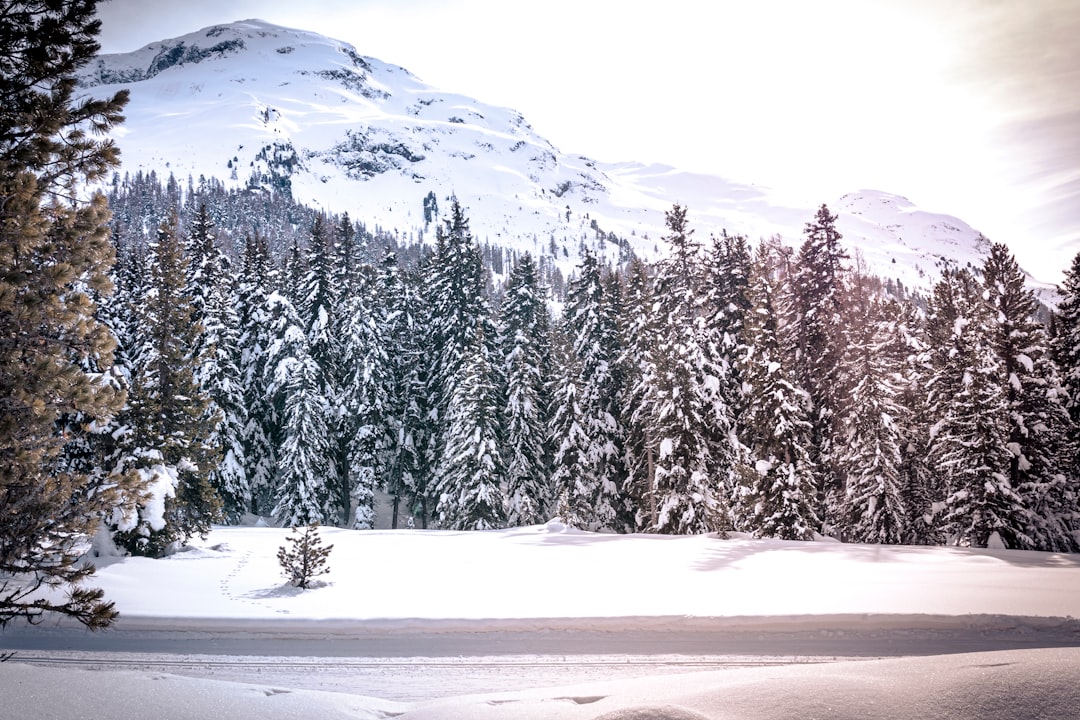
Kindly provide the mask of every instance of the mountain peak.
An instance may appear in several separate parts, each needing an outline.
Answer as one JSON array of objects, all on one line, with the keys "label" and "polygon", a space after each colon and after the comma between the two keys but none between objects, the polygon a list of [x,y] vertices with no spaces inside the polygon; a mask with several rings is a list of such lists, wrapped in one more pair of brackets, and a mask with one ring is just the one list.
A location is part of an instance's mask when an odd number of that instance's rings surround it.
[{"label": "mountain peak", "polygon": [[124,171],[216,178],[235,187],[289,192],[299,202],[339,212],[409,238],[433,230],[426,198],[433,193],[441,204],[452,194],[469,212],[472,230],[480,239],[538,254],[548,253],[569,270],[576,264],[580,247],[616,257],[628,247],[648,259],[663,251],[664,213],[675,201],[689,207],[691,224],[702,233],[739,232],[753,240],[778,234],[794,245],[822,199],[838,213],[845,240],[865,257],[872,270],[911,287],[928,287],[943,257],[961,263],[981,262],[989,245],[976,230],[952,216],[923,212],[905,197],[868,189],[838,199],[822,198],[817,203],[793,203],[764,188],[666,166],[630,163],[604,164],[582,155],[564,154],[536,132],[519,112],[428,86],[406,70],[358,53],[349,43],[251,18],[160,41],[130,53],[102,55],[79,78],[93,93],[104,95],[123,87],[131,91],[126,123],[116,132]]}]

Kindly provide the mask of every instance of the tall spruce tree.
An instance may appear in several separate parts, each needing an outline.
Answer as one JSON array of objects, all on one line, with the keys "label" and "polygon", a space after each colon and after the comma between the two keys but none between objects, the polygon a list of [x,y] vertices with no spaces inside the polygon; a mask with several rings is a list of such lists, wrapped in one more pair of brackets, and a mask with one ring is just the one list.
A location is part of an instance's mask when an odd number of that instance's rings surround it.
[{"label": "tall spruce tree", "polygon": [[1006,246],[994,242],[983,267],[984,295],[990,309],[989,340],[1000,362],[1009,422],[1008,448],[1011,456],[1008,468],[1009,485],[1024,499],[1030,524],[1025,533],[1036,549],[1066,551],[1078,550],[1077,538],[1072,536],[1072,527],[1078,516],[1079,490],[1076,479],[1067,477],[1077,449],[1070,442],[1071,420],[1066,409],[1057,369],[1049,355],[1049,340],[1043,327],[1036,318],[1037,302],[1032,291],[1026,288],[1024,275]]},{"label": "tall spruce tree", "polygon": [[277,449],[277,470],[274,482],[274,506],[272,513],[281,524],[290,526],[337,521],[341,516],[340,497],[336,480],[331,430],[335,416],[320,381],[320,368],[309,352],[308,337],[303,327],[303,321],[289,300],[273,292],[269,298],[273,330],[273,340],[267,354],[266,371],[275,414],[281,419],[274,442]]},{"label": "tall spruce tree", "polygon": [[[428,294],[429,331],[431,340],[428,372],[431,431],[425,462],[431,470],[438,470],[439,484],[426,482],[436,506],[442,497],[457,498],[457,489],[447,487],[446,472],[460,478],[456,470],[451,470],[445,463],[462,459],[448,456],[447,444],[460,426],[454,423],[467,409],[453,407],[458,400],[497,402],[501,390],[491,394],[460,390],[457,385],[479,375],[479,383],[501,389],[500,367],[491,360],[496,356],[497,335],[485,295],[485,282],[481,257],[471,233],[463,208],[456,200],[452,203],[450,215],[437,232],[437,250],[430,267]],[[435,511],[442,524],[456,525],[464,520],[430,507]],[[485,420],[496,416],[490,408],[484,411]],[[472,367],[464,371],[467,359]]]},{"label": "tall spruce tree", "polygon": [[378,289],[378,303],[384,310],[381,336],[389,368],[389,421],[391,432],[385,458],[383,482],[391,498],[391,528],[399,527],[402,501],[411,517],[425,496],[425,489],[420,485],[423,475],[421,468],[422,438],[425,432],[426,400],[425,364],[420,319],[423,313],[421,297],[414,274],[406,273],[399,267],[396,254],[388,249],[382,261]]},{"label": "tall spruce tree", "polygon": [[1011,548],[1031,547],[1032,541],[1026,534],[1028,510],[1008,478],[1010,465],[1008,401],[1003,381],[1002,365],[990,342],[990,311],[977,280],[967,270],[946,270],[935,286],[929,309],[928,329],[934,351],[933,373],[928,383],[930,413],[937,419],[931,430],[929,460],[940,482],[942,501],[939,527],[951,543],[985,548],[994,536]]},{"label": "tall spruce tree", "polygon": [[843,344],[842,332],[843,298],[846,253],[839,243],[842,237],[836,227],[836,216],[823,204],[811,222],[806,224],[793,278],[793,316],[791,325],[795,330],[795,382],[809,393],[813,434],[810,448],[817,484],[817,515],[827,533],[836,525],[842,489],[835,457],[836,434],[835,417],[842,398],[837,396],[841,386],[839,377]]},{"label": "tall spruce tree", "polygon": [[557,356],[561,370],[553,400],[552,433],[554,450],[553,491],[569,511],[566,521],[590,530],[611,529],[621,513],[624,458],[620,454],[622,428],[615,414],[618,391],[612,371],[617,360],[617,332],[612,305],[607,299],[600,265],[592,254],[586,251],[578,267],[579,276],[569,283],[562,330],[564,338]]},{"label": "tall spruce tree", "polygon": [[901,544],[908,534],[908,513],[903,501],[903,487],[900,475],[903,409],[897,401],[898,390],[894,380],[897,368],[890,364],[892,358],[884,349],[889,340],[879,304],[857,279],[850,302],[845,326],[846,340],[843,361],[849,389],[846,400],[838,418],[843,444],[837,450],[838,465],[842,470],[845,489],[838,516],[838,526],[845,540],[866,543]]},{"label": "tall spruce tree", "polygon": [[624,318],[622,348],[618,361],[625,381],[619,400],[625,427],[624,460],[626,475],[623,489],[627,504],[625,525],[632,531],[644,531],[656,526],[658,515],[655,486],[656,445],[649,401],[657,375],[656,340],[659,332],[657,315],[654,310],[652,269],[642,260],[636,257],[628,268],[624,298]]},{"label": "tall spruce tree", "polygon": [[550,475],[546,444],[550,402],[547,395],[551,379],[549,317],[545,298],[540,286],[535,264],[530,254],[525,254],[511,271],[502,305],[501,322],[504,370],[507,381],[506,403],[504,413],[506,424],[507,523],[511,526],[526,525],[544,522],[552,500],[548,479]]},{"label": "tall spruce tree", "polygon": [[220,498],[225,519],[236,523],[250,509],[251,495],[244,462],[244,429],[247,423],[247,414],[240,381],[239,354],[239,321],[236,310],[231,261],[217,244],[214,224],[205,204],[200,204],[191,223],[188,240],[189,270],[187,280],[187,293],[192,299],[192,321],[199,327],[192,353],[201,360],[195,371],[195,378],[203,395],[208,399],[203,422],[211,428],[207,443],[220,459],[209,471],[209,482]]},{"label": "tall spruce tree", "polygon": [[272,373],[268,371],[269,354],[273,341],[271,303],[270,299],[276,272],[272,267],[266,238],[257,233],[245,239],[243,263],[236,292],[236,310],[238,327],[237,350],[238,380],[245,409],[246,421],[242,431],[244,472],[250,498],[249,511],[261,515],[270,515],[273,508],[277,461],[277,447],[275,439],[279,437],[280,416],[274,403],[270,387]]},{"label": "tall spruce tree", "polygon": [[157,488],[140,510],[138,519],[126,519],[115,527],[116,540],[133,553],[157,557],[166,553],[173,544],[186,542],[193,534],[205,535],[220,515],[221,502],[209,480],[210,471],[219,463],[218,450],[208,443],[217,419],[207,415],[208,402],[195,377],[202,360],[197,354],[197,339],[202,326],[195,321],[191,299],[185,280],[188,263],[175,212],[159,226],[150,251],[150,284],[138,313],[143,341],[132,349],[133,372],[129,397],[130,433],[127,442],[132,465],[138,468],[148,485]]},{"label": "tall spruce tree", "polygon": [[[100,591],[81,584],[95,572],[92,565],[77,562],[102,515],[116,503],[127,482],[97,467],[82,471],[57,468],[67,445],[81,440],[91,429],[91,418],[106,424],[123,404],[123,394],[105,375],[112,362],[113,339],[95,318],[89,292],[107,292],[111,253],[106,225],[108,214],[103,196],[84,203],[73,200],[82,181],[99,181],[118,160],[115,146],[94,136],[119,124],[127,91],[104,100],[77,100],[75,72],[95,57],[100,27],[93,0],[61,2],[0,2],[0,338],[0,501],[0,628],[18,617],[38,623],[48,611],[67,615],[94,629],[111,625],[117,613]],[[79,413],[87,421],[58,433],[61,417]],[[43,585],[63,590],[67,596],[38,594]],[[86,372],[86,361],[91,360],[99,372]]]},{"label": "tall spruce tree", "polygon": [[735,474],[734,430],[730,406],[722,391],[729,372],[718,352],[723,340],[709,321],[702,274],[703,260],[700,245],[693,239],[685,208],[676,204],[666,215],[670,256],[658,264],[654,294],[658,317],[657,373],[648,401],[656,446],[655,481],[657,512],[656,532],[683,534],[719,530],[727,528],[728,501]]},{"label": "tall spruce tree", "polygon": [[733,502],[735,528],[760,536],[794,540],[809,540],[818,526],[812,501],[814,493],[813,476],[808,449],[812,427],[806,416],[806,393],[794,385],[782,341],[783,293],[779,291],[780,277],[774,278],[776,259],[771,248],[764,244],[759,248],[749,287],[750,310],[745,316],[741,345],[746,349],[738,364],[744,387],[744,410],[740,427],[742,441],[747,449],[747,460],[741,466],[741,478]]},{"label": "tall spruce tree", "polygon": [[447,406],[443,444],[444,452],[438,467],[438,526],[461,530],[485,530],[503,527],[505,523],[505,466],[502,456],[502,425],[494,370],[489,363],[482,325],[478,325],[473,343],[464,349],[464,356],[451,383],[452,393]]},{"label": "tall spruce tree", "polygon": [[1059,367],[1062,387],[1065,394],[1064,401],[1073,423],[1073,428],[1080,428],[1080,251],[1074,257],[1059,289],[1062,297],[1056,311],[1052,344],[1053,356]]}]

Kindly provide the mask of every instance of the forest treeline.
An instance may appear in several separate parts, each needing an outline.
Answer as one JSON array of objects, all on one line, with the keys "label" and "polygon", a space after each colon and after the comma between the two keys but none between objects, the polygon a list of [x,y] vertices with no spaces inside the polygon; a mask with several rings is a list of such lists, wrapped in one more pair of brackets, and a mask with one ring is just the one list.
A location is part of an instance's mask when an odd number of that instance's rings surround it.
[{"label": "forest treeline", "polygon": [[[434,244],[386,245],[347,218],[293,210],[307,225],[284,242],[254,232],[233,252],[216,239],[216,222],[198,193],[182,193],[171,182],[150,216],[177,209],[148,235],[129,213],[113,217],[115,293],[99,300],[100,317],[120,342],[112,372],[127,391],[127,405],[95,456],[105,473],[134,469],[161,497],[111,521],[115,536],[132,552],[155,554],[218,521],[236,522],[250,513],[293,525],[315,522],[372,528],[378,490],[390,494],[394,527],[413,517],[422,528],[485,529],[543,522],[555,516],[584,529],[615,532],[692,533],[735,530],[765,537],[808,540],[818,533],[856,542],[966,545],[1059,550],[1077,550],[1076,365],[1077,329],[1071,283],[1051,334],[1038,320],[1040,307],[1006,246],[994,244],[982,268],[945,268],[929,296],[917,296],[862,272],[841,247],[834,216],[824,205],[807,224],[797,252],[776,238],[757,243],[725,234],[699,243],[683,206],[666,213],[668,256],[651,264],[635,258],[613,265],[585,246],[560,302],[554,302],[531,254],[515,255],[495,272],[470,232],[466,211],[455,201],[436,228]],[[113,186],[118,208],[131,205],[128,183]]]},{"label": "forest treeline", "polygon": [[834,217],[824,205],[808,221],[796,252],[775,238],[757,243],[725,234],[699,242],[683,206],[666,213],[665,257],[649,264],[598,227],[573,250],[579,265],[565,280],[554,258],[570,259],[571,249],[549,237],[535,257],[477,243],[456,200],[440,213],[433,193],[424,198],[425,219],[436,226],[434,243],[400,238],[254,190],[230,191],[211,179],[182,190],[151,175],[108,181],[119,164],[118,147],[106,134],[122,123],[127,91],[102,99],[80,97],[74,77],[99,51],[95,0],[0,0],[0,611],[0,625],[60,612],[94,628],[109,626],[118,614],[99,589],[85,587],[92,537],[141,555],[160,556],[219,522],[237,522],[254,513],[288,526],[316,522],[372,528],[378,491],[391,497],[391,525],[415,516],[424,527],[486,529],[544,522],[554,515],[587,530],[660,533],[745,532],[762,537],[810,539],[818,534],[867,543],[933,543],[1077,551],[1080,420],[1080,254],[1067,273],[1060,302],[1047,328],[1008,248],[995,243],[981,268],[946,267],[926,298],[867,276],[842,251]]}]

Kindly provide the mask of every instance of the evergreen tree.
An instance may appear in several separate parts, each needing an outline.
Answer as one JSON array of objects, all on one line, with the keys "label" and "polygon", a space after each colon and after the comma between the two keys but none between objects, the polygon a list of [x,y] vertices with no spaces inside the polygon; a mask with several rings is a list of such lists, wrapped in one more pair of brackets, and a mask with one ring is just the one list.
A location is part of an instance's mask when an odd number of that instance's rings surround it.
[{"label": "evergreen tree", "polygon": [[810,448],[817,484],[817,515],[827,533],[835,526],[842,490],[835,458],[835,416],[844,399],[839,395],[841,356],[843,345],[842,333],[844,262],[848,256],[838,242],[843,238],[836,228],[836,217],[823,204],[817,212],[814,220],[806,224],[793,279],[793,317],[790,324],[795,330],[795,355],[794,380],[809,393],[813,433]]},{"label": "evergreen tree", "polygon": [[511,526],[534,524],[544,522],[552,500],[547,481],[550,474],[546,444],[546,435],[549,422],[549,401],[547,394],[550,377],[549,316],[532,257],[528,253],[513,267],[502,304],[502,320],[504,371],[507,379],[507,395],[504,413],[506,422],[507,523]]},{"label": "evergreen tree", "polygon": [[1029,514],[1008,477],[1012,455],[1008,449],[1009,433],[1008,406],[1001,363],[989,340],[990,313],[977,281],[965,270],[947,270],[935,286],[930,308],[930,331],[935,352],[934,372],[928,384],[931,411],[937,420],[931,431],[929,462],[938,471],[944,495],[940,524],[942,531],[953,543],[985,548],[995,535],[1008,547],[1031,547],[1031,539],[1025,535]]},{"label": "evergreen tree", "polygon": [[[391,528],[398,528],[401,501],[405,501],[410,514],[415,513],[426,497],[426,488],[421,484],[427,473],[422,471],[422,456],[423,438],[426,431],[426,379],[421,318],[424,312],[415,276],[405,273],[399,268],[396,254],[388,249],[384,256],[378,287],[378,305],[385,309],[382,319],[381,336],[390,375],[388,420],[391,433],[384,463],[384,484],[391,497],[392,507]],[[421,512],[422,522],[426,522],[426,512]]]},{"label": "evergreen tree", "polygon": [[858,284],[849,304],[843,362],[850,388],[842,415],[838,418],[843,429],[843,446],[837,449],[838,464],[843,470],[845,491],[838,518],[842,536],[848,541],[870,543],[901,544],[908,533],[908,514],[903,502],[903,489],[900,475],[903,410],[897,401],[898,391],[894,383],[895,368],[890,365],[891,356],[884,350],[888,339],[876,301]]},{"label": "evergreen tree", "polygon": [[267,369],[273,371],[272,391],[281,409],[281,441],[279,446],[274,515],[282,525],[292,526],[326,522],[340,517],[341,512],[334,467],[330,429],[334,419],[333,410],[320,384],[320,368],[308,351],[307,338],[299,326],[299,319],[284,298],[277,298],[280,302],[278,340],[270,352],[271,362]]},{"label": "evergreen tree", "polygon": [[1065,405],[1070,414],[1074,428],[1080,427],[1080,251],[1074,257],[1070,268],[1066,271],[1063,284],[1059,289],[1062,297],[1055,316],[1055,331],[1052,343],[1053,356],[1059,367]]},{"label": "evergreen tree", "polygon": [[244,252],[244,260],[236,297],[238,332],[237,346],[240,392],[246,412],[246,421],[242,430],[244,474],[251,500],[249,511],[268,516],[273,510],[277,469],[277,440],[280,436],[280,416],[270,388],[273,374],[268,368],[269,354],[274,341],[272,322],[271,289],[274,279],[266,238],[256,234],[246,238]]},{"label": "evergreen tree", "polygon": [[742,409],[740,367],[739,359],[745,355],[745,348],[742,344],[744,323],[751,306],[750,286],[753,263],[749,246],[745,237],[729,235],[725,230],[720,237],[713,237],[709,255],[709,270],[704,279],[706,321],[718,344],[715,353],[719,364],[724,370],[721,390],[734,415],[738,415]]},{"label": "evergreen tree", "polygon": [[1033,293],[1025,287],[1024,275],[1006,246],[994,242],[983,268],[984,295],[989,306],[989,341],[1000,362],[1009,422],[1008,447],[1011,457],[1008,467],[1008,482],[1024,499],[1030,524],[1025,533],[1036,549],[1072,551],[1079,548],[1070,526],[1078,516],[1077,502],[1080,497],[1075,480],[1070,481],[1066,474],[1077,450],[1069,441],[1071,420],[1062,400],[1063,394],[1056,367],[1050,359],[1048,338],[1042,326],[1036,319],[1037,303]]},{"label": "evergreen tree", "polygon": [[933,507],[935,497],[931,474],[926,462],[930,423],[924,389],[931,372],[930,357],[918,309],[913,303],[890,300],[881,307],[884,342],[881,352],[893,370],[891,376],[897,392],[896,401],[900,407],[903,420],[898,424],[900,459],[899,470],[902,503],[907,512],[908,522],[905,543],[927,545],[939,543],[941,539],[934,528]]},{"label": "evergreen tree", "polygon": [[665,238],[672,249],[670,257],[658,264],[654,298],[659,313],[656,375],[646,401],[656,443],[655,482],[657,517],[655,531],[682,534],[722,529],[726,526],[727,500],[735,472],[735,445],[730,407],[721,390],[729,371],[718,356],[722,340],[708,322],[701,278],[702,254],[687,224],[685,208],[677,205],[665,215],[669,232]]},{"label": "evergreen tree", "polygon": [[[95,17],[95,1],[62,3],[6,2],[0,6],[0,338],[0,512],[0,628],[18,617],[39,623],[47,611],[67,615],[94,629],[111,625],[117,613],[100,591],[81,584],[94,573],[93,565],[77,562],[102,515],[115,505],[130,482],[99,467],[77,470],[58,467],[67,445],[84,439],[94,423],[107,424],[123,404],[123,391],[107,378],[114,343],[105,327],[95,320],[89,292],[107,293],[111,253],[106,225],[108,214],[103,196],[84,202],[74,201],[78,184],[101,180],[118,159],[113,145],[94,136],[119,124],[127,91],[104,100],[76,100],[76,71],[95,57],[100,23]],[[79,414],[88,421],[58,433],[61,417]],[[37,594],[44,585],[68,591],[64,599]],[[99,371],[85,371],[88,361]]]},{"label": "evergreen tree", "polygon": [[216,450],[207,443],[217,418],[208,418],[206,401],[195,375],[203,359],[197,355],[197,338],[202,328],[195,320],[185,281],[188,264],[175,213],[158,227],[156,241],[150,248],[150,286],[142,304],[139,321],[143,342],[132,349],[133,371],[129,401],[130,436],[126,439],[132,464],[140,469],[147,483],[159,488],[141,508],[138,520],[126,519],[116,525],[116,540],[133,553],[160,557],[175,543],[182,543],[195,534],[205,535],[219,517],[221,502],[208,480],[209,471],[220,462]]},{"label": "evergreen tree", "polygon": [[192,299],[192,320],[199,328],[193,347],[193,355],[202,361],[194,373],[201,392],[208,400],[203,422],[212,428],[206,442],[221,460],[209,470],[209,482],[222,501],[224,518],[236,523],[251,507],[251,493],[246,474],[244,456],[244,429],[247,423],[247,415],[240,381],[238,329],[239,325],[232,282],[231,262],[217,244],[214,226],[205,204],[201,204],[191,225],[188,243],[190,266],[187,282],[187,293]]},{"label": "evergreen tree", "polygon": [[564,339],[557,364],[562,368],[553,400],[552,433],[555,452],[551,484],[557,497],[565,496],[570,515],[564,521],[592,530],[611,529],[621,511],[621,486],[625,475],[621,452],[621,429],[615,413],[618,391],[612,371],[619,354],[611,352],[618,334],[611,303],[607,300],[600,267],[594,256],[586,251],[578,268],[579,276],[569,284],[564,319]]},{"label": "evergreen tree", "polygon": [[749,289],[750,309],[746,312],[742,344],[746,351],[739,364],[745,390],[745,407],[741,429],[748,457],[741,470],[742,480],[738,487],[734,504],[735,527],[759,536],[795,540],[811,540],[817,523],[813,508],[813,477],[808,449],[812,428],[806,416],[806,393],[793,384],[783,348],[780,321],[785,314],[780,304],[784,301],[772,276],[774,259],[770,248],[763,244],[759,251]]},{"label": "evergreen tree", "polygon": [[[433,471],[439,468],[446,472],[448,434],[454,431],[452,419],[472,411],[467,408],[454,408],[453,403],[459,399],[498,401],[499,394],[471,394],[455,387],[477,370],[462,371],[466,361],[483,366],[483,382],[500,389],[503,385],[497,364],[492,361],[496,354],[496,336],[485,295],[485,282],[481,258],[469,229],[468,220],[456,199],[452,204],[450,216],[437,231],[437,249],[431,264],[428,281],[429,357],[428,383],[430,428],[423,466]],[[458,489],[447,488],[445,477],[439,476],[438,486],[427,479],[421,483],[431,491],[437,504],[440,499],[457,497]],[[453,514],[435,510],[441,522],[458,523]],[[495,417],[491,408],[484,410],[485,419]],[[482,354],[480,360],[472,356],[478,352]],[[474,345],[478,339],[484,344],[480,347]]]},{"label": "evergreen tree", "polygon": [[390,359],[385,316],[372,300],[359,291],[343,305],[344,324],[341,335],[343,376],[340,382],[340,415],[338,419],[339,442],[345,442],[351,498],[357,503],[352,524],[358,529],[373,529],[375,520],[375,488],[382,484],[387,454],[393,441],[398,418],[393,407],[394,377]]},{"label": "evergreen tree", "polygon": [[330,569],[326,564],[328,557],[334,545],[322,546],[317,524],[310,524],[301,531],[293,526],[293,534],[287,539],[292,545],[291,549],[283,546],[278,549],[277,558],[285,575],[293,586],[308,590],[315,577],[328,573]]},{"label": "evergreen tree", "polygon": [[650,269],[644,261],[636,258],[630,263],[626,285],[622,351],[618,360],[625,382],[619,402],[623,412],[625,430],[624,461],[626,472],[624,488],[629,516],[624,524],[633,531],[644,531],[656,526],[658,515],[655,487],[656,444],[649,402],[657,374],[656,344],[659,332],[657,315],[654,311],[653,288],[654,281]]},{"label": "evergreen tree", "polygon": [[488,362],[482,327],[478,327],[474,343],[468,348],[451,386],[453,390],[449,403],[443,442],[444,452],[438,470],[438,523],[440,527],[461,530],[483,530],[503,527],[505,523],[505,500],[503,488],[506,480],[505,469],[501,454],[501,422],[498,412],[498,390],[493,380],[494,373]]},{"label": "evergreen tree", "polygon": [[[325,399],[331,416],[325,429],[327,460],[333,467],[333,474],[322,479],[328,482],[334,480],[333,491],[341,514],[337,521],[348,525],[352,493],[355,486],[350,472],[349,449],[351,441],[344,426],[348,422],[341,383],[349,370],[345,367],[342,338],[345,320],[341,312],[338,286],[335,280],[333,242],[322,215],[317,215],[313,224],[295,304],[307,338],[307,354],[315,364],[315,391]],[[322,518],[319,522],[330,522],[332,518]]]}]

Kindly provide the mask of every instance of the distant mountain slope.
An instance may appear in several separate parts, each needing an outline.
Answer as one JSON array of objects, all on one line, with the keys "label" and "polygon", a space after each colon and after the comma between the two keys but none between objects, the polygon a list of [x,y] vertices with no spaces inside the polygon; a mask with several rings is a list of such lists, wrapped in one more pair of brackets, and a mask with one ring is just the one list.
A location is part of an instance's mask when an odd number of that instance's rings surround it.
[{"label": "distant mountain slope", "polygon": [[[491,243],[555,256],[567,267],[575,265],[580,243],[595,241],[597,229],[616,235],[637,253],[649,258],[662,253],[663,213],[676,201],[688,206],[692,225],[702,239],[723,229],[755,238],[778,234],[797,245],[804,225],[822,201],[839,214],[839,225],[854,257],[857,249],[872,271],[912,287],[928,287],[942,258],[962,264],[979,264],[988,246],[978,232],[959,219],[921,211],[904,198],[872,190],[803,202],[784,201],[767,189],[656,165],[600,163],[583,156],[564,154],[533,130],[520,113],[431,87],[402,68],[360,55],[351,45],[316,34],[251,20],[213,27],[152,44],[132,53],[103,55],[81,75],[81,85],[96,95],[127,87],[132,91],[125,124],[115,133],[122,151],[123,171],[154,170],[160,175],[215,177],[235,185],[286,189],[300,202],[349,215],[408,237],[433,231],[429,194],[437,201],[439,217],[452,193],[467,207],[474,234]],[[600,243],[609,256],[620,252],[617,242]]]}]

